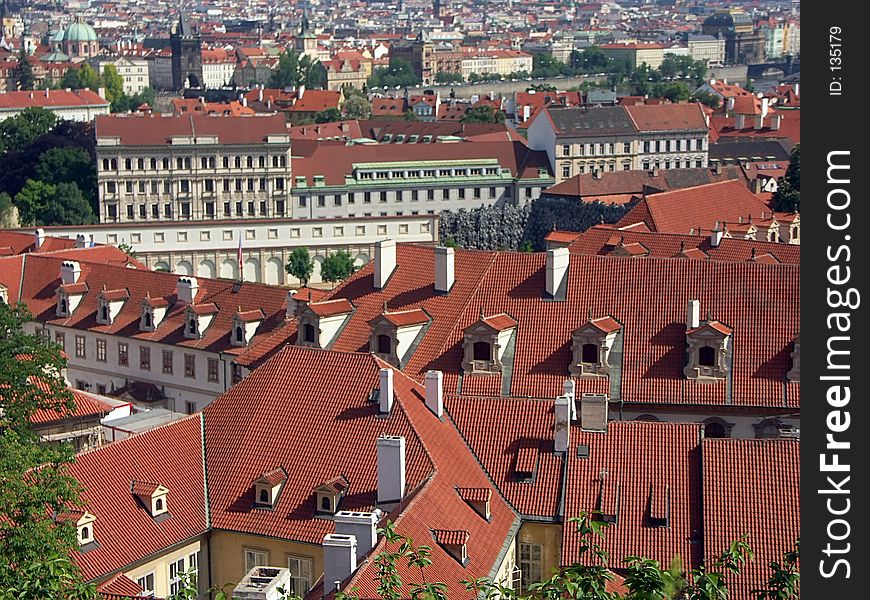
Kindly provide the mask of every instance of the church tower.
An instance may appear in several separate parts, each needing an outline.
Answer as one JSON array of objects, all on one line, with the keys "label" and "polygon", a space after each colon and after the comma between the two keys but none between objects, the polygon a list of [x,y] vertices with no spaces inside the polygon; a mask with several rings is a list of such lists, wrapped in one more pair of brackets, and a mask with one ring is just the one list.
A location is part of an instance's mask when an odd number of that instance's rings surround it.
[{"label": "church tower", "polygon": [[172,59],[172,68],[173,88],[178,91],[188,88],[202,88],[202,45],[198,27],[191,25],[185,13],[181,13],[180,21],[170,36]]},{"label": "church tower", "polygon": [[294,49],[301,55],[307,55],[312,59],[318,58],[317,45],[317,36],[311,32],[309,18],[308,20],[307,5],[303,10],[303,15],[300,30],[294,41]]}]

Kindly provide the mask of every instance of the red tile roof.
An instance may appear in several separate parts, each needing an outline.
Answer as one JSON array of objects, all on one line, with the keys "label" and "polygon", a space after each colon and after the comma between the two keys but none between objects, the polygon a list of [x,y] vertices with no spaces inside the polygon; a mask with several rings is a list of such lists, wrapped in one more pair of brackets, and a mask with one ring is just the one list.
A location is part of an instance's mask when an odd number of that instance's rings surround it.
[{"label": "red tile roof", "polygon": [[605,202],[613,202],[612,198],[624,203],[634,195],[640,196],[646,193],[653,193],[657,190],[664,191],[698,186],[719,181],[740,180],[748,189],[748,179],[739,166],[725,166],[720,174],[709,168],[700,168],[673,170],[660,169],[656,175],[651,171],[625,171],[603,172],[595,176],[591,174],[577,175],[546,189],[544,193],[553,195],[576,196],[588,201],[595,199]]},{"label": "red tile roof", "polygon": [[60,90],[37,90],[35,91],[10,91],[0,92],[0,111],[6,110],[23,109],[29,107],[41,107],[49,110],[53,109],[82,107],[86,106],[91,107],[108,106],[109,102],[91,90],[76,90],[72,91]]},{"label": "red tile roof", "polygon": [[743,129],[735,129],[735,118],[716,113],[711,118],[711,144],[721,137],[758,138],[766,139],[786,138],[795,144],[800,143],[800,128],[801,110],[780,110],[775,113],[781,117],[778,129],[771,129],[772,119],[766,117],[763,128],[754,129],[754,121],[750,120]]},{"label": "red tile roof", "polygon": [[[74,557],[82,569],[86,581],[121,569],[167,548],[196,537],[206,531],[205,493],[201,438],[200,417],[196,415],[168,425],[139,434],[78,455],[69,473],[82,484],[83,490],[81,497],[86,510],[97,517],[93,527],[98,547]],[[169,512],[171,517],[156,522],[130,491],[130,483],[136,479],[161,481],[170,491]]]},{"label": "red tile roof", "polygon": [[100,417],[107,414],[112,411],[115,407],[99,400],[99,398],[86,392],[71,389],[75,406],[74,410],[67,412],[65,409],[61,412],[53,410],[41,409],[34,412],[31,418],[31,422],[36,425],[47,424],[72,418],[89,417]]},{"label": "red tile roof", "polygon": [[336,300],[326,300],[308,304],[307,305],[310,310],[319,316],[323,317],[349,313],[353,311],[353,304],[345,299],[338,299]]},{"label": "red tile roof", "polygon": [[141,587],[121,572],[119,573],[97,587],[97,591],[101,597],[107,600],[118,598],[139,600],[143,591]]},{"label": "red tile roof", "polygon": [[[625,568],[623,559],[631,555],[648,557],[667,565],[677,556],[681,557],[685,570],[698,566],[701,559],[701,515],[699,510],[701,499],[700,457],[698,450],[701,437],[701,425],[629,421],[608,423],[606,433],[586,432],[577,427],[571,427],[571,443],[567,457],[568,467],[561,563],[568,566],[579,559],[580,536],[570,518],[599,509],[600,503],[605,512],[615,513],[617,521],[604,530],[604,539],[599,543],[610,555],[610,567]],[[651,499],[662,493],[666,494],[669,510],[667,527],[655,527],[648,519],[648,505]],[[588,458],[578,457],[577,448],[581,445],[588,446]]]},{"label": "red tile roof", "polygon": [[401,327],[428,323],[430,319],[429,315],[422,309],[411,309],[413,310],[384,312],[381,316],[397,327]]},{"label": "red tile roof", "polygon": [[694,229],[712,230],[716,224],[726,221],[735,222],[750,215],[761,217],[763,213],[770,212],[770,208],[760,200],[739,181],[726,181],[650,195],[643,199],[617,223],[615,227],[622,227],[643,221],[652,231],[685,234]]},{"label": "red tile roof", "polygon": [[438,544],[452,546],[460,546],[466,544],[470,536],[468,530],[451,530],[435,529],[432,533],[435,540]]},{"label": "red tile roof", "polygon": [[282,466],[262,474],[254,480],[257,481],[263,481],[272,486],[278,485],[278,484],[287,480],[287,474]]},{"label": "red tile roof", "polygon": [[729,577],[729,590],[733,598],[749,598],[750,590],[764,587],[771,572],[769,562],[781,560],[783,553],[792,549],[800,534],[800,445],[798,439],[705,439],[702,446],[704,559],[710,560],[727,548],[729,543],[747,534],[747,541],[755,553],[755,558],[742,567],[740,577]]},{"label": "red tile roof", "polygon": [[663,131],[697,129],[706,131],[708,127],[701,103],[691,103],[693,104],[629,105],[623,107],[639,131]]},{"label": "red tile roof", "polygon": [[97,138],[120,138],[121,146],[164,146],[170,144],[172,137],[216,137],[220,145],[253,144],[263,143],[269,135],[287,135],[286,122],[282,115],[255,116],[215,116],[187,113],[180,115],[166,116],[150,114],[98,116],[95,121],[95,134]]},{"label": "red tile roof", "polygon": [[508,329],[516,327],[518,323],[514,318],[509,315],[504,313],[498,314],[480,318],[480,321],[498,331],[502,331]]}]

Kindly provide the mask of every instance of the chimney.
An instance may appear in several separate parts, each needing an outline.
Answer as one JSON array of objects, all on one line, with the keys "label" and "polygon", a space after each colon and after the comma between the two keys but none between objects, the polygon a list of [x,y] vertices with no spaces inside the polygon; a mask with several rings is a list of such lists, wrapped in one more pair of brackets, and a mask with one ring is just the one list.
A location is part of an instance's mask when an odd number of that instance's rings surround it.
[{"label": "chimney", "polygon": [[390,414],[394,401],[393,370],[389,368],[382,368],[379,372],[379,405],[381,414]]},{"label": "chimney", "polygon": [[328,594],[338,589],[339,585],[357,569],[357,541],[354,535],[336,534],[326,534],[323,539],[324,583],[324,595]]},{"label": "chimney", "polygon": [[659,168],[658,166],[654,166],[651,172],[651,176],[654,177],[658,177],[660,172],[659,173]]},{"label": "chimney", "polygon": [[735,97],[732,96],[727,99],[727,111],[729,112],[734,110],[735,103],[736,101]]},{"label": "chimney", "polygon": [[98,95],[102,98],[105,99],[106,97],[105,88],[101,87],[99,87],[97,91]]},{"label": "chimney", "polygon": [[243,107],[247,107],[248,105],[248,101],[246,96],[242,96],[241,102]]},{"label": "chimney", "polygon": [[794,86],[794,92],[796,96],[799,96],[799,88],[800,84],[799,83],[795,83]]},{"label": "chimney", "polygon": [[439,246],[435,248],[435,292],[449,292],[454,283],[455,277],[455,253],[454,248]]},{"label": "chimney", "polygon": [[374,289],[383,289],[396,267],[396,242],[388,239],[379,241],[375,243],[374,271]]},{"label": "chimney", "polygon": [[756,115],[754,121],[754,129],[759,130],[763,128],[764,124],[764,116],[762,115]]},{"label": "chimney", "polygon": [[73,284],[78,282],[81,272],[80,264],[76,261],[65,261],[61,263],[60,276],[63,284]]},{"label": "chimney", "polygon": [[566,379],[563,383],[563,395],[570,399],[571,421],[576,420],[577,416],[576,411],[577,410],[576,403],[576,393],[575,389],[576,387],[574,379]]},{"label": "chimney", "polygon": [[606,431],[608,416],[608,397],[604,394],[599,394],[583,393],[581,400],[581,426],[584,431]]},{"label": "chimney", "polygon": [[305,91],[305,87],[304,85],[300,85],[298,89],[297,95],[297,99],[302,99]]},{"label": "chimney", "polygon": [[555,402],[554,448],[555,452],[565,452],[569,449],[570,441],[571,413],[571,398],[564,396],[559,396]]},{"label": "chimney", "polygon": [[177,278],[176,294],[178,302],[188,304],[193,304],[198,291],[198,284],[196,278],[187,276]]},{"label": "chimney", "polygon": [[735,129],[740,130],[744,128],[745,126],[745,115],[741,114],[737,114],[739,115],[735,115],[735,126],[734,124]]},{"label": "chimney", "polygon": [[261,85],[258,89],[258,101],[261,102],[263,101],[263,86]]},{"label": "chimney", "polygon": [[769,99],[765,97],[761,99],[761,116],[762,118],[767,117],[769,110]]},{"label": "chimney", "polygon": [[377,438],[377,501],[378,505],[398,504],[403,498],[405,490],[405,438],[401,436],[383,435]]},{"label": "chimney", "polygon": [[338,511],[335,515],[335,533],[344,535],[353,536],[356,540],[356,559],[358,564],[362,561],[363,557],[373,549],[377,542],[377,526],[382,514],[380,510],[376,509],[372,512]]},{"label": "chimney", "polygon": [[714,164],[713,169],[713,173],[716,175],[721,175],[722,173],[722,165],[721,161],[716,161]]},{"label": "chimney", "polygon": [[289,290],[286,295],[286,305],[285,318],[290,319],[294,318],[296,313],[297,303],[294,297],[298,292],[298,290]]},{"label": "chimney", "polygon": [[723,231],[720,227],[718,220],[711,232],[710,241],[710,245],[715,248],[719,246],[723,237]]},{"label": "chimney", "polygon": [[700,300],[688,300],[687,307],[686,326],[687,330],[695,329],[700,326]]},{"label": "chimney", "polygon": [[48,98],[49,98],[49,88],[46,88],[45,91],[45,97]]},{"label": "chimney", "polygon": [[567,247],[551,249],[547,251],[546,264],[546,293],[553,298],[561,290],[567,290],[567,276],[569,261],[569,251]]},{"label": "chimney", "polygon": [[38,250],[40,249],[44,242],[46,237],[45,230],[41,228],[36,229],[34,234],[35,236],[35,249]]},{"label": "chimney", "polygon": [[771,116],[770,125],[770,130],[779,130],[781,125],[782,116],[779,114],[775,114]]},{"label": "chimney", "polygon": [[443,372],[435,370],[430,370],[426,372],[425,381],[425,403],[427,407],[432,412],[438,417],[442,417],[444,411],[443,392]]}]

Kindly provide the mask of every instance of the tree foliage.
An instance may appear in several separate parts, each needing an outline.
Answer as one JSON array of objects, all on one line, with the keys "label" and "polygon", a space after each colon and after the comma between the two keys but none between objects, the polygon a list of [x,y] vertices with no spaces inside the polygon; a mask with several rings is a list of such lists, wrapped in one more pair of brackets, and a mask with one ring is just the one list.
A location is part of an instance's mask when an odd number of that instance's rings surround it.
[{"label": "tree foliage", "polygon": [[34,180],[30,179],[15,197],[14,202],[19,212],[21,223],[26,226],[57,225],[69,225],[92,224],[98,222],[90,203],[84,196],[76,184],[72,182],[62,182],[57,184],[47,183],[41,180]]},{"label": "tree foliage", "polygon": [[788,169],[785,176],[773,198],[774,210],[780,212],[800,212],[800,145],[796,145],[791,153]]},{"label": "tree foliage", "polygon": [[27,51],[22,47],[19,53],[17,63],[12,73],[12,79],[17,90],[33,90],[36,82],[31,61]]},{"label": "tree foliage", "polygon": [[460,121],[464,123],[492,123],[496,124],[505,122],[505,113],[489,105],[479,105],[468,110]]},{"label": "tree foliage", "polygon": [[290,87],[296,88],[303,86],[309,89],[323,88],[326,84],[327,78],[325,69],[319,61],[307,55],[303,55],[293,49],[287,49],[279,55],[278,63],[268,82],[268,87],[282,89]]},{"label": "tree foliage", "polygon": [[113,105],[113,111],[115,108],[115,104],[124,99],[126,95],[124,91],[124,79],[118,72],[114,65],[110,64],[104,67],[102,78],[104,83],[106,99]]},{"label": "tree foliage", "polygon": [[372,112],[372,108],[371,104],[364,96],[357,94],[353,94],[344,101],[342,111],[346,119],[370,119]]},{"label": "tree foliage", "polygon": [[334,107],[330,107],[317,112],[314,118],[314,122],[319,124],[324,123],[328,123],[340,121],[342,120],[342,114],[340,109]]},{"label": "tree foliage", "polygon": [[62,374],[66,364],[59,347],[46,337],[26,333],[25,324],[33,318],[22,303],[15,307],[0,303],[0,393],[0,404],[4,409],[0,417],[0,554],[0,600],[39,600],[47,598],[82,600],[96,598],[95,586],[82,583],[80,570],[71,558],[78,546],[75,526],[65,515],[79,505],[79,485],[67,472],[74,455],[70,445],[43,445],[31,428],[31,419],[38,410],[56,411],[59,419],[71,412],[75,405]]},{"label": "tree foliage", "polygon": [[397,57],[391,58],[389,66],[376,68],[367,83],[368,88],[377,87],[409,87],[421,84],[422,80],[414,71],[410,62],[404,59]]},{"label": "tree foliage", "polygon": [[0,122],[0,152],[7,152],[20,150],[32,143],[40,136],[48,133],[57,122],[57,116],[52,112],[40,107],[28,107],[18,114]]},{"label": "tree foliage", "polygon": [[307,286],[310,278],[314,270],[314,262],[308,251],[307,247],[297,247],[291,252],[285,269],[287,273],[295,277],[301,281],[303,286]]},{"label": "tree foliage", "polygon": [[339,251],[326,257],[321,266],[321,276],[324,281],[335,283],[342,281],[351,275],[356,271],[356,266],[351,256],[345,251]]}]

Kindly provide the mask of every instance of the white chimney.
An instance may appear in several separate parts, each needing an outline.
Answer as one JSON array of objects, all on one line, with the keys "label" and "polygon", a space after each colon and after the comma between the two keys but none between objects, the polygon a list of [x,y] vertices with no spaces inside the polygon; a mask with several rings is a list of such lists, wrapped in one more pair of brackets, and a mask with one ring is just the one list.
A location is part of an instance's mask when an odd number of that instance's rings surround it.
[{"label": "white chimney", "polygon": [[563,383],[563,395],[570,399],[571,421],[576,420],[577,416],[576,411],[577,410],[576,403],[576,387],[574,379],[566,379]]},{"label": "white chimney", "polygon": [[381,368],[379,372],[379,405],[381,414],[390,414],[394,400],[393,375],[393,370],[389,368]]},{"label": "white chimney", "polygon": [[800,84],[799,83],[795,83],[794,86],[794,92],[796,96],[799,96],[799,88]]},{"label": "white chimney", "polygon": [[305,87],[304,85],[300,85],[297,94],[297,99],[302,99],[305,91]]},{"label": "white chimney", "polygon": [[723,231],[720,227],[718,220],[711,232],[710,241],[710,245],[715,248],[719,246],[724,235]]},{"label": "white chimney", "polygon": [[700,326],[700,300],[689,300],[687,304],[687,309],[686,326],[687,330],[695,329]]},{"label": "white chimney", "polygon": [[551,249],[547,251],[546,264],[546,293],[553,298],[561,288],[567,290],[567,276],[569,261],[569,251],[567,247]]},{"label": "white chimney", "polygon": [[356,537],[356,557],[357,563],[361,562],[362,558],[373,549],[377,542],[377,526],[382,514],[380,510],[376,509],[372,512],[340,511],[335,514],[335,533]]},{"label": "white chimney", "polygon": [[769,109],[769,99],[765,97],[761,99],[761,114],[762,118],[766,117],[768,115]]},{"label": "white chimney", "polygon": [[176,289],[176,294],[178,302],[189,304],[193,304],[198,291],[198,284],[196,278],[188,276],[178,277]]},{"label": "white chimney", "polygon": [[775,114],[771,116],[770,125],[770,130],[776,130],[780,129],[782,118],[781,114]]},{"label": "white chimney", "polygon": [[44,242],[46,237],[45,231],[42,227],[35,230],[35,249],[38,250],[40,249]]},{"label": "white chimney", "polygon": [[744,128],[745,126],[745,115],[741,114],[737,114],[739,115],[735,115],[735,126],[734,124],[735,129],[740,130]]},{"label": "white chimney", "polygon": [[605,431],[608,419],[608,397],[604,394],[598,394],[584,393],[581,399],[581,426],[583,430],[590,431]]},{"label": "white chimney", "polygon": [[401,436],[383,435],[377,438],[377,505],[398,504],[404,496],[405,486],[405,438]]},{"label": "white chimney", "polygon": [[571,413],[571,399],[566,396],[559,396],[555,402],[554,450],[557,452],[565,452],[569,449],[570,441]]},{"label": "white chimney", "polygon": [[732,96],[727,99],[727,106],[726,110],[729,111],[733,111],[736,101],[735,97]]},{"label": "white chimney", "polygon": [[291,319],[295,317],[297,303],[294,297],[298,292],[297,290],[289,290],[286,295],[286,304],[285,319]]},{"label": "white chimney", "polygon": [[63,284],[73,284],[78,282],[81,272],[80,264],[76,261],[65,261],[61,263],[60,276]]},{"label": "white chimney", "polygon": [[326,534],[323,539],[324,581],[324,596],[336,590],[338,585],[350,576],[357,569],[357,541],[354,535],[338,534]]},{"label": "white chimney", "polygon": [[375,243],[374,271],[374,288],[379,289],[383,289],[396,267],[396,241],[387,239],[379,241]]},{"label": "white chimney", "polygon": [[754,121],[754,129],[759,130],[763,128],[764,116],[762,115],[756,115]]},{"label": "white chimney", "polygon": [[435,292],[449,292],[454,283],[455,277],[455,252],[453,248],[440,246],[435,248]]},{"label": "white chimney", "polygon": [[443,372],[435,370],[430,370],[426,372],[425,381],[425,403],[427,407],[432,412],[438,417],[442,417],[444,411],[443,392]]}]

